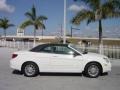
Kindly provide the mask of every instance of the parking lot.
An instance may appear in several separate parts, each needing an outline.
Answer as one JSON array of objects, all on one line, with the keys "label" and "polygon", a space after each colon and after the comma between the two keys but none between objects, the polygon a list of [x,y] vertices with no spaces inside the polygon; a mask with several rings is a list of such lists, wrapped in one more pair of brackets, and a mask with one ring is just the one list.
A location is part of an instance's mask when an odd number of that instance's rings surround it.
[{"label": "parking lot", "polygon": [[112,70],[108,75],[104,75],[97,78],[89,78],[85,77],[80,74],[47,74],[43,73],[37,76],[38,77],[33,77],[31,78],[25,77],[18,72],[17,71],[13,71],[9,66],[9,61],[11,58],[11,56],[12,52],[16,51],[15,49],[5,48],[0,47],[0,90],[120,90],[120,60],[112,60],[112,66],[113,64]]}]

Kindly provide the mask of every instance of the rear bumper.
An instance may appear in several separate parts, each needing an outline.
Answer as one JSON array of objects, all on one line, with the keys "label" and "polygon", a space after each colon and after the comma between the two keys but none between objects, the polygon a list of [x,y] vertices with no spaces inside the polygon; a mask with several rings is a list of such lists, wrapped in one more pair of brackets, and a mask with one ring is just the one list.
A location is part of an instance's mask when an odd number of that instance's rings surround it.
[{"label": "rear bumper", "polygon": [[11,60],[10,61],[10,68],[12,68],[12,69],[21,71],[21,69],[20,65],[15,62],[17,61]]}]

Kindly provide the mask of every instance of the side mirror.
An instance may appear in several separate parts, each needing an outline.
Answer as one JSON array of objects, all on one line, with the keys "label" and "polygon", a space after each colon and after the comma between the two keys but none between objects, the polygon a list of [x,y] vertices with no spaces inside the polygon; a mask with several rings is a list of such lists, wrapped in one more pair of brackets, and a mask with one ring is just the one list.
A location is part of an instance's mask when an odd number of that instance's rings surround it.
[{"label": "side mirror", "polygon": [[75,52],[74,52],[73,56],[75,57],[79,55],[81,54],[79,54]]},{"label": "side mirror", "polygon": [[71,51],[70,53],[69,51],[69,54],[74,56],[75,57],[81,54],[79,54],[79,53]]},{"label": "side mirror", "polygon": [[88,50],[84,50],[83,54],[87,54],[88,52]]}]

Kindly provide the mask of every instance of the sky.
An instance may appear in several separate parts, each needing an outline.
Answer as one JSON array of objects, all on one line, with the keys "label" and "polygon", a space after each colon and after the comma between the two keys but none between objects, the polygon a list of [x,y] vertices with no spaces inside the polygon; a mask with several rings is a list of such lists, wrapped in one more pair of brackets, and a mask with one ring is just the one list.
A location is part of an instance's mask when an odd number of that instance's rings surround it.
[{"label": "sky", "polygon": [[[25,15],[24,14],[31,9],[34,4],[37,10],[37,15],[43,15],[48,17],[48,20],[44,21],[46,28],[44,31],[44,35],[57,35],[55,36],[61,35],[61,28],[63,25],[63,13],[64,7],[63,9],[64,4],[64,0],[0,0],[0,18],[6,17],[11,21],[9,22],[15,24],[15,26],[8,29],[7,31],[7,35],[16,35],[16,31],[20,24],[27,19]],[[98,37],[98,22],[92,23],[88,25],[86,25],[86,24],[85,20],[84,22],[77,26],[71,24],[70,22],[73,17],[79,11],[87,8],[85,4],[83,3],[77,2],[73,2],[73,0],[67,0],[67,34],[70,34],[71,26],[75,28],[79,28],[81,30],[73,30],[73,36],[88,37]],[[120,18],[115,19],[115,18],[111,19],[105,20],[102,21],[103,29],[103,36],[106,37],[119,37],[120,39]],[[34,28],[32,26],[25,28],[25,34],[28,35],[32,35],[33,33]],[[4,34],[3,33],[3,31],[1,28],[0,30],[0,35]],[[41,30],[38,30],[37,33],[39,35],[41,35]]]}]

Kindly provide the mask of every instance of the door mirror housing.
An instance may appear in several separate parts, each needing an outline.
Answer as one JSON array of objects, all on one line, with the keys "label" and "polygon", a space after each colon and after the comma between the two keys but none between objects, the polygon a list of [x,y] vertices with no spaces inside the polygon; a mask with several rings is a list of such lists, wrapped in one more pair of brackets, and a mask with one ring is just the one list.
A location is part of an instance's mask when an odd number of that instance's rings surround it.
[{"label": "door mirror housing", "polygon": [[80,53],[75,52],[74,52],[73,56],[75,57],[81,54],[78,54]]}]

